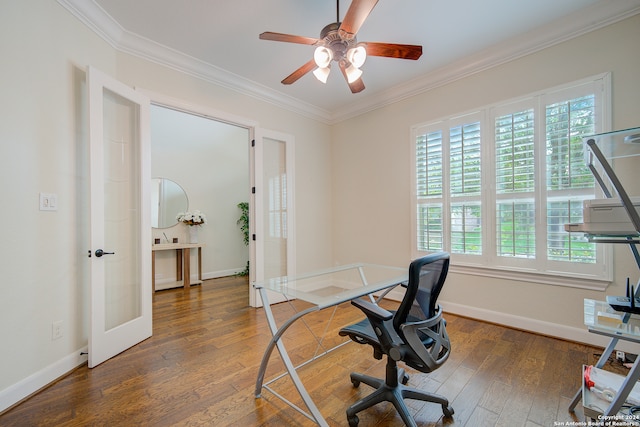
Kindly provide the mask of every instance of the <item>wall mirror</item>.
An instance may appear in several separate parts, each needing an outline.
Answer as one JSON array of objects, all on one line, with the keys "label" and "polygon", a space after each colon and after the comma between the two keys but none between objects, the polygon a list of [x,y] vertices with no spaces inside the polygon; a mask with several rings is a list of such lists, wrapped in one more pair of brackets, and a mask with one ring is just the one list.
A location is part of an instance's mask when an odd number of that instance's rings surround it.
[{"label": "wall mirror", "polygon": [[151,188],[151,222],[153,228],[166,228],[171,227],[177,224],[176,218],[177,214],[188,210],[188,200],[187,195],[183,188],[174,181],[164,178],[153,178]]}]

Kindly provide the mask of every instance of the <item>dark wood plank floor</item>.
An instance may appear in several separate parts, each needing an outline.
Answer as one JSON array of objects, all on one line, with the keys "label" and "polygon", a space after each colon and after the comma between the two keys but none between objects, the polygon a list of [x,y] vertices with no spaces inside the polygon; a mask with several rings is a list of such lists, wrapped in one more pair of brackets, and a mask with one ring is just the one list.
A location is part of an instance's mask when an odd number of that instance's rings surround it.
[{"label": "dark wood plank floor", "polygon": [[[125,425],[162,426],[306,426],[314,424],[265,390],[261,399],[254,398],[255,380],[262,353],[270,337],[263,310],[248,307],[247,279],[233,277],[206,281],[188,291],[180,289],[157,292],[154,296],[154,336],[92,370],[83,366],[0,416],[0,426],[116,426]],[[581,406],[574,415],[566,409],[579,384],[581,365],[595,363],[594,355],[599,349],[447,314],[447,326],[453,345],[452,356],[442,368],[427,375],[409,369],[411,385],[440,393],[449,398],[455,411],[454,419],[444,419],[438,405],[407,401],[420,426],[553,426],[556,421],[583,421]],[[301,379],[331,426],[347,426],[345,408],[372,390],[366,384],[354,389],[347,377],[352,370],[383,377],[384,362],[373,359],[370,347],[349,343],[301,369]],[[320,332],[327,330],[326,347],[344,340],[336,334],[339,327],[361,318],[360,312],[347,303],[336,308],[332,324],[327,329],[326,320],[332,312],[314,313],[292,327],[284,337],[294,364],[313,356],[316,346],[305,327]],[[359,414],[361,426],[403,426],[391,404],[382,404]],[[288,378],[282,378],[272,386],[292,401],[300,403]],[[285,303],[274,306],[274,312],[280,322],[290,316],[292,308]],[[282,367],[276,352],[267,374],[273,377]],[[385,307],[393,307],[398,303],[384,302]],[[299,309],[305,303],[295,302]]]}]

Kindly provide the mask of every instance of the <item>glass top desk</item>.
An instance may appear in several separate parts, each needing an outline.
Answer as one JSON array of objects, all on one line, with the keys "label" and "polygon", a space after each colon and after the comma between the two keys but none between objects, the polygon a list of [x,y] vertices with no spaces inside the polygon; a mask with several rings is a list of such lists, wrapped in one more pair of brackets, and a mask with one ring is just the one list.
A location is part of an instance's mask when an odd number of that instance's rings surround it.
[{"label": "glass top desk", "polygon": [[584,299],[584,322],[590,332],[611,337],[617,337],[624,340],[633,342],[640,343],[640,318],[636,315],[629,315],[626,313],[613,310],[607,302],[588,299]]},{"label": "glass top desk", "polygon": [[[613,338],[603,352],[595,367],[602,368],[608,360],[619,340],[640,343],[640,318],[636,315],[616,311],[611,308],[607,302],[588,299],[584,299],[584,322],[589,332]],[[627,397],[640,377],[640,357],[637,357],[632,367],[624,379],[620,388],[602,415],[611,416],[618,414]],[[583,394],[581,386],[570,405],[569,410],[573,411]],[[585,407],[585,416],[589,411]]]},{"label": "glass top desk", "polygon": [[[637,163],[640,156],[640,127],[593,135],[584,138],[586,164],[591,171],[606,198],[618,199],[626,211],[632,226],[636,230],[628,235],[636,237],[640,234],[640,216],[633,203],[632,196],[638,196],[638,183]],[[614,240],[595,237],[592,241],[607,243],[618,243]]]},{"label": "glass top desk", "polygon": [[[267,390],[304,415],[321,426],[328,426],[301,381],[281,339],[286,330],[295,322],[306,314],[314,312],[368,295],[373,300],[373,293],[382,293],[381,298],[394,287],[408,281],[408,268],[401,268],[367,264],[352,264],[319,271],[295,277],[280,277],[253,284],[254,288],[259,291],[272,337],[264,353],[256,382],[255,395],[259,399],[263,388]],[[266,383],[264,377],[273,348],[277,348],[287,372],[306,406],[309,412],[298,407],[281,396],[269,387],[270,383],[282,377],[284,374]],[[295,313],[278,328],[270,306],[268,290],[281,294],[288,300],[297,299],[313,304],[308,308]]]}]

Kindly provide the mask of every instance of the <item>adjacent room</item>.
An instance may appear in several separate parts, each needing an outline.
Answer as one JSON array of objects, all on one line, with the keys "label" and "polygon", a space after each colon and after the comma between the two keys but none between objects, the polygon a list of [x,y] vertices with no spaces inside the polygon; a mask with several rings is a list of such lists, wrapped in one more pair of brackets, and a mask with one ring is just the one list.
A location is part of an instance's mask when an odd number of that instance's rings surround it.
[{"label": "adjacent room", "polygon": [[347,0],[213,1],[29,0],[0,5],[2,116],[0,169],[6,202],[1,288],[0,425],[446,425],[561,425],[606,419],[633,425],[640,400],[640,352],[634,291],[639,297],[640,180],[640,0],[489,1],[457,0]]}]

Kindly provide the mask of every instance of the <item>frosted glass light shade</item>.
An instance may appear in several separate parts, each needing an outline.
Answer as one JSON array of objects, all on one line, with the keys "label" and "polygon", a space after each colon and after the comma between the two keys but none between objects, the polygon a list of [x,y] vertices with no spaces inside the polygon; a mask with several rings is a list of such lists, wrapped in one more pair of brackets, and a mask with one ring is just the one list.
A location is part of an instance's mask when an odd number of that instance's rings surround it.
[{"label": "frosted glass light shade", "polygon": [[328,76],[330,72],[330,68],[328,67],[324,67],[326,68],[317,68],[317,69],[313,71],[313,73],[318,80],[323,83],[326,83],[327,81]]},{"label": "frosted glass light shade", "polygon": [[359,68],[365,63],[367,56],[366,49],[361,45],[355,47],[348,50],[347,53],[347,59],[354,67]]},{"label": "frosted glass light shade", "polygon": [[357,80],[361,77],[362,73],[362,71],[351,64],[350,66],[346,68],[345,72],[347,76],[347,80],[349,84],[350,84]]},{"label": "frosted glass light shade", "polygon": [[325,46],[320,46],[315,49],[314,55],[314,59],[317,66],[321,68],[327,68],[330,63],[333,57],[333,52]]}]

